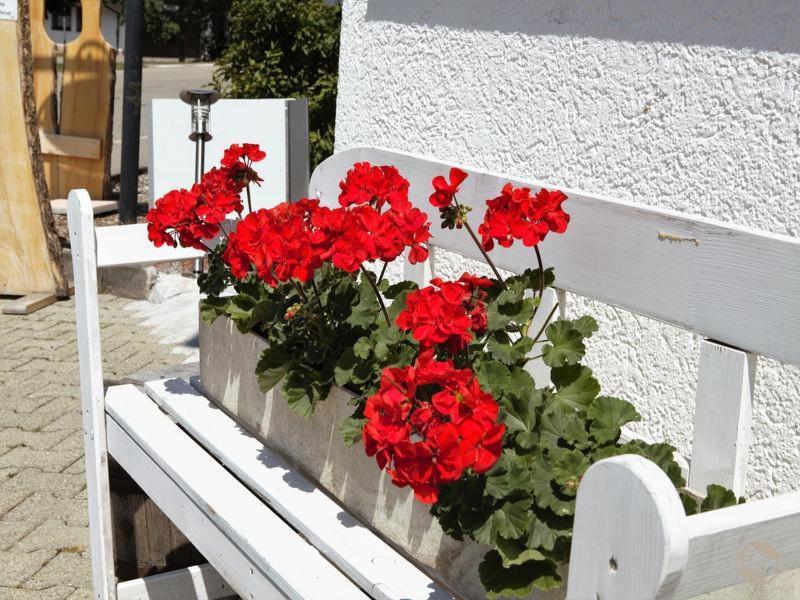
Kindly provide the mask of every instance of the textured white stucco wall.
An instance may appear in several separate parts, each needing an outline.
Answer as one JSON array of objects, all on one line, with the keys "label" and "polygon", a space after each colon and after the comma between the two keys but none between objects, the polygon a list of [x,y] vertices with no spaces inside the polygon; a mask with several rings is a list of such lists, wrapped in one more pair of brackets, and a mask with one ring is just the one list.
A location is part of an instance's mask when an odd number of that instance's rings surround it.
[{"label": "textured white stucco wall", "polygon": [[[345,0],[336,129],[336,150],[361,145],[388,147],[643,203],[652,204],[794,236],[800,235],[800,4],[795,0],[748,1],[744,0],[669,1],[611,0],[602,3],[577,0]],[[589,361],[607,392],[631,400],[645,417],[637,429],[649,438],[668,440],[689,456],[699,344],[693,335],[607,306],[572,297],[569,311],[596,315],[602,328],[591,348]],[[754,403],[754,442],[750,455],[748,494],[759,497],[800,487],[800,369],[760,359]],[[459,274],[465,267],[464,261],[449,259],[444,274]]]}]

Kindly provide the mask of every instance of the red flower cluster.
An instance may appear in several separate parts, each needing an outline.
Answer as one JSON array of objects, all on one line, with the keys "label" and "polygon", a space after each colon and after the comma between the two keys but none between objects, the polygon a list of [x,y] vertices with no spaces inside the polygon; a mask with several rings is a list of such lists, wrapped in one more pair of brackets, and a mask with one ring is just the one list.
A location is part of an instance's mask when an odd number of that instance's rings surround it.
[{"label": "red flower cluster", "polygon": [[323,260],[311,240],[311,220],[319,201],[304,199],[296,203],[283,203],[271,209],[261,209],[247,215],[230,235],[223,257],[230,267],[233,275],[239,279],[244,279],[254,265],[259,277],[267,284],[274,287],[293,278],[303,282],[309,281],[315,270],[321,266]]},{"label": "red flower cluster", "polygon": [[443,344],[449,353],[454,354],[465,348],[475,337],[485,333],[487,325],[486,305],[483,301],[486,294],[483,289],[494,285],[488,278],[478,277],[466,273],[456,282],[442,280],[438,278],[431,280],[431,285],[412,292],[406,297],[406,307],[397,317],[396,322],[400,329],[410,331],[423,349]]},{"label": "red flower cluster", "polygon": [[338,201],[342,207],[354,205],[371,204],[379,212],[387,201],[394,210],[404,211],[411,207],[408,198],[409,183],[394,166],[374,166],[367,162],[356,163],[339,185],[341,190]]},{"label": "red flower cluster", "polygon": [[224,153],[221,163],[226,172],[227,176],[233,183],[236,187],[237,191],[240,192],[251,182],[258,184],[263,181],[252,168],[252,163],[261,161],[265,158],[266,153],[260,149],[258,144],[243,143],[242,145],[234,144],[229,147]]},{"label": "red flower cluster", "polygon": [[[158,247],[163,245],[193,247],[202,250],[208,249],[202,242],[219,234],[222,223],[227,215],[233,212],[241,213],[244,209],[239,195],[249,181],[261,181],[251,167],[253,161],[264,159],[265,153],[255,144],[245,144],[241,147],[235,144],[225,151],[222,168],[213,168],[203,175],[200,183],[193,186],[190,190],[182,189],[171,191],[157,201],[147,215],[148,227],[148,238]],[[247,169],[249,174],[243,175],[242,168]]]},{"label": "red flower cluster", "polygon": [[525,246],[534,246],[543,240],[549,231],[563,234],[569,222],[569,215],[564,212],[561,205],[568,197],[559,190],[549,191],[543,188],[533,197],[529,188],[515,188],[508,182],[503,188],[500,196],[487,201],[487,209],[483,221],[478,230],[482,237],[482,244],[486,250],[493,249],[495,239],[502,247],[510,247],[514,239],[520,239]]},{"label": "red flower cluster", "polygon": [[467,468],[479,474],[488,471],[499,458],[505,426],[497,423],[499,408],[494,398],[482,390],[471,369],[456,369],[451,361],[438,361],[433,358],[433,350],[421,353],[414,366],[383,369],[379,391],[367,400],[364,414],[368,420],[361,434],[368,456],[375,456],[380,469],[386,468],[394,484],[400,487],[409,485],[420,502],[431,504],[437,502],[440,485],[459,479]]}]

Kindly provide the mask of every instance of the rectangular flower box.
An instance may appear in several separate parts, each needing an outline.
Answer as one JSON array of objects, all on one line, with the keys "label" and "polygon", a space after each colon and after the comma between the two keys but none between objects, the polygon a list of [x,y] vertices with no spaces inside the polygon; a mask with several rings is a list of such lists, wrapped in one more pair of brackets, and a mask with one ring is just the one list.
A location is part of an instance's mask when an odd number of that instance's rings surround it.
[{"label": "rectangular flower box", "polygon": [[[210,400],[225,410],[244,428],[271,448],[283,454],[324,488],[352,513],[415,562],[469,600],[485,599],[485,593],[479,579],[478,566],[488,548],[469,540],[459,542],[445,535],[425,505],[415,500],[410,488],[396,488],[386,474],[379,470],[374,458],[366,456],[362,445],[346,448],[339,432],[340,421],[352,413],[349,392],[337,386],[326,400],[317,405],[315,413],[309,418],[295,414],[276,389],[264,394],[259,389],[254,373],[257,361],[267,342],[253,333],[241,334],[229,319],[220,316],[211,326],[200,323],[200,371],[203,390]],[[563,598],[565,589],[546,594],[541,592],[532,597],[552,599]]]}]

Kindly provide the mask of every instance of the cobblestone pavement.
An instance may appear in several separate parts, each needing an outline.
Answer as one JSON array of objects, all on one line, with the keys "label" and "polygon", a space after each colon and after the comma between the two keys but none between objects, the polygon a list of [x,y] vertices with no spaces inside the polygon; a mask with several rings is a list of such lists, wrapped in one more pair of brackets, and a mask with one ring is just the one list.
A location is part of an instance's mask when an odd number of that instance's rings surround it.
[{"label": "cobblestone pavement", "polygon": [[[88,527],[80,409],[74,300],[57,303],[28,316],[0,316],[0,600],[54,600],[91,598],[91,583]],[[101,334],[104,358],[104,378],[111,383],[137,371],[162,368],[186,361],[186,354],[172,354],[170,345],[162,344],[148,328],[139,325],[144,319],[140,310],[130,310],[131,300],[101,294],[100,301]],[[0,299],[0,311],[7,300]]]}]

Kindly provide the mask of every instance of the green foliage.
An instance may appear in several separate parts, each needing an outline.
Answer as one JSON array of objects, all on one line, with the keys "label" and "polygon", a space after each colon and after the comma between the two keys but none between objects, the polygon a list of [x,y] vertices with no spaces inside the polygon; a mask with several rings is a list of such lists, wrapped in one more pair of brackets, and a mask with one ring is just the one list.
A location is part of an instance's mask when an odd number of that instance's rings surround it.
[{"label": "green foliage", "polygon": [[234,0],[228,14],[228,32],[227,47],[217,62],[214,83],[229,98],[279,98],[306,97],[309,103],[309,127],[312,168],[332,153],[337,84],[341,9],[338,3],[330,5],[323,0]]}]

